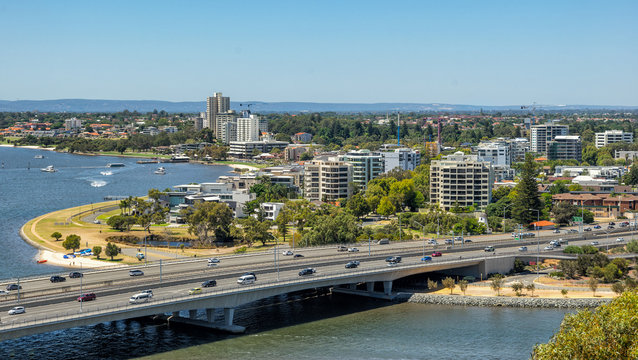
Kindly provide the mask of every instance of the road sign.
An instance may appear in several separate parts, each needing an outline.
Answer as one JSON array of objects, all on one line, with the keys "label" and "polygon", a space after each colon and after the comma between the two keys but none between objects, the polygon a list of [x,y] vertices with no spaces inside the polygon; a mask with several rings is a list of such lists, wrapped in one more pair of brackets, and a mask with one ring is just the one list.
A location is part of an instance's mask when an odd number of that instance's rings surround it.
[{"label": "road sign", "polygon": [[583,218],[581,217],[574,216],[572,219],[573,222],[582,222],[583,220]]}]

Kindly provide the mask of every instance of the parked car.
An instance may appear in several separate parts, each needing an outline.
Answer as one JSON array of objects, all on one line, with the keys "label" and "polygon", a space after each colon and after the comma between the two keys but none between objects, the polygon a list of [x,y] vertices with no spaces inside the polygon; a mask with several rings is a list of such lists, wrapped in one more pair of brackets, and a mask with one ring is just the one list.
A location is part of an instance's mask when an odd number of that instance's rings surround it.
[{"label": "parked car", "polygon": [[613,229],[616,228],[612,225],[609,225],[608,224],[607,229]]},{"label": "parked car", "polygon": [[345,268],[357,268],[358,266],[358,264],[353,261],[349,261],[351,262],[346,263]]},{"label": "parked car", "polygon": [[142,276],[144,275],[143,271],[139,270],[140,269],[136,269],[134,270],[130,270],[129,272],[129,276]]},{"label": "parked car", "polygon": [[203,282],[201,286],[204,287],[212,287],[216,286],[216,280],[207,280]]},{"label": "parked car", "polygon": [[518,248],[518,251],[522,252],[526,252],[528,250],[526,246],[522,246]]},{"label": "parked car", "polygon": [[82,302],[95,300],[96,299],[96,295],[93,293],[86,293],[81,295],[77,298],[77,299],[78,302]]},{"label": "parked car", "polygon": [[442,256],[442,253],[437,251],[432,253],[432,257],[438,257]]},{"label": "parked car", "polygon": [[421,258],[421,261],[425,262],[430,261],[432,261],[432,257],[430,256],[425,256]]},{"label": "parked car", "polygon": [[601,229],[602,228],[601,225],[596,225],[592,228],[597,229]]},{"label": "parked car", "polygon": [[612,221],[607,224],[611,225],[616,225],[616,223]]},{"label": "parked car", "polygon": [[317,271],[313,268],[307,268],[303,269],[299,272],[299,276],[311,275],[315,273]]},{"label": "parked car", "polygon": [[599,242],[597,241],[592,241],[590,244],[593,246],[598,246],[599,244]]},{"label": "parked car", "polygon": [[292,257],[295,258],[302,258],[305,256],[301,254],[296,254]]},{"label": "parked car", "polygon": [[616,240],[616,242],[624,242],[624,238],[622,237],[618,237]]},{"label": "parked car", "polygon": [[486,246],[484,249],[485,252],[494,252],[495,250],[493,246]]},{"label": "parked car", "polygon": [[50,282],[53,283],[62,282],[66,281],[66,278],[58,275],[55,275],[50,277]]},{"label": "parked car", "polygon": [[75,271],[69,273],[69,278],[79,278],[83,277],[83,273]]},{"label": "parked car", "polygon": [[348,248],[348,250],[346,251],[351,252],[359,252],[359,249],[355,247],[351,247],[353,248]]},{"label": "parked car", "polygon": [[341,252],[348,251],[348,248],[345,246],[338,246],[337,249],[338,252]]},{"label": "parked car", "polygon": [[26,312],[25,308],[22,306],[16,306],[9,310],[8,313],[10,315],[14,315],[21,314]]},{"label": "parked car", "polygon": [[286,256],[292,256],[293,254],[293,252],[289,250],[285,250],[287,251],[283,251],[282,254]]},{"label": "parked car", "polygon": [[191,295],[200,294],[202,293],[202,289],[200,288],[193,288],[189,290],[188,294]]},{"label": "parked car", "polygon": [[220,259],[215,257],[214,258],[210,258],[208,259],[208,263],[213,263],[215,264],[220,263]]},{"label": "parked car", "polygon": [[9,291],[22,289],[22,286],[17,284],[9,284],[6,286],[6,290]]}]

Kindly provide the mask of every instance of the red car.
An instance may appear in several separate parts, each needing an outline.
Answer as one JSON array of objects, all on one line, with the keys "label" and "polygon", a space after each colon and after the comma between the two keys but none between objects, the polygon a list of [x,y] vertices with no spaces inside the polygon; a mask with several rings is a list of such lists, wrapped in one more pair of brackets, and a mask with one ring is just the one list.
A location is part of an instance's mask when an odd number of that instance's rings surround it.
[{"label": "red car", "polygon": [[93,293],[85,293],[87,294],[83,294],[77,298],[77,301],[80,302],[91,301],[96,299],[96,295]]},{"label": "red car", "polygon": [[437,251],[432,253],[432,257],[438,257],[442,256],[442,253]]}]

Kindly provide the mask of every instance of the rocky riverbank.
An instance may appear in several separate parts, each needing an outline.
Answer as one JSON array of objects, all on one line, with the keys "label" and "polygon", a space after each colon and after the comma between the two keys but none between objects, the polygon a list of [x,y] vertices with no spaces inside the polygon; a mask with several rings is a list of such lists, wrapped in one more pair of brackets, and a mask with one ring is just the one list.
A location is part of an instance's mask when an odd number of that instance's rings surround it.
[{"label": "rocky riverbank", "polygon": [[407,298],[407,302],[426,304],[473,306],[486,306],[497,307],[501,306],[523,308],[594,308],[600,305],[609,303],[612,299],[606,298],[551,298],[509,297],[504,297],[448,295],[415,293]]}]

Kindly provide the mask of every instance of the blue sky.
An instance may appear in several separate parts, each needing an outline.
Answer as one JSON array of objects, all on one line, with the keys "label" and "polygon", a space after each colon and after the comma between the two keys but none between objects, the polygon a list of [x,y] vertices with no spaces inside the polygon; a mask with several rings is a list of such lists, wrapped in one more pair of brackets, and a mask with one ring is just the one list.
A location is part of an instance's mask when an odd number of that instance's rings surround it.
[{"label": "blue sky", "polygon": [[97,99],[146,99],[176,101],[198,101],[218,90],[237,101],[384,102],[433,102],[476,105],[569,104],[638,105],[638,1],[276,1],[0,1],[0,100],[80,98]]}]

